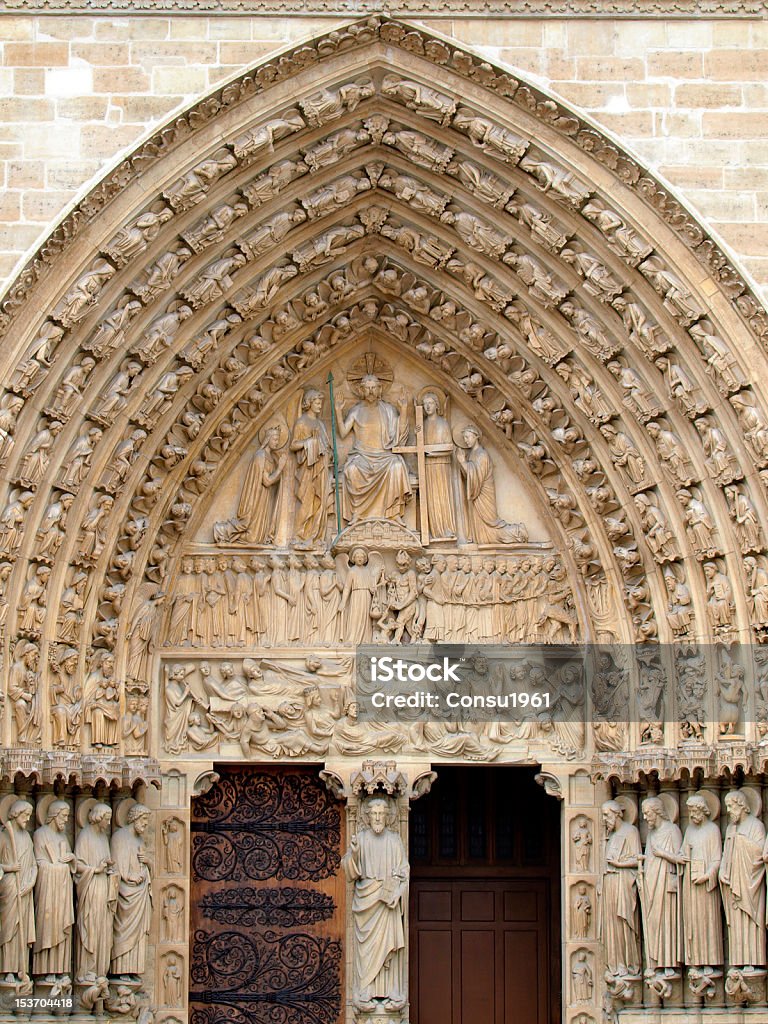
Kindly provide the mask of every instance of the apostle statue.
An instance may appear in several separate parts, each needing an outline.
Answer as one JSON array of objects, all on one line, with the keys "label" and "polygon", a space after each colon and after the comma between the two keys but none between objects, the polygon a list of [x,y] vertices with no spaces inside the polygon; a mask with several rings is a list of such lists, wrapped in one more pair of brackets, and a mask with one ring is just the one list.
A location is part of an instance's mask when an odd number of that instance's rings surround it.
[{"label": "apostle statue", "polygon": [[436,393],[429,391],[422,396],[424,443],[426,447],[425,458],[425,492],[420,499],[427,502],[429,531],[432,539],[452,539],[456,537],[456,525],[453,504],[453,468],[451,451],[439,451],[434,448],[452,445],[452,437],[449,422],[440,411],[440,401]]},{"label": "apostle statue", "polygon": [[405,847],[398,833],[387,826],[393,805],[386,797],[373,797],[366,801],[361,810],[361,819],[368,822],[360,833],[352,835],[349,848],[342,861],[346,875],[354,884],[352,907],[355,940],[354,955],[354,999],[358,1008],[367,1011],[378,1009],[392,1011],[401,1009],[406,1002],[405,922],[409,868]]},{"label": "apostle statue", "polygon": [[83,982],[105,979],[108,971],[112,946],[113,920],[117,895],[117,881],[114,871],[108,839],[112,815],[111,807],[103,803],[93,802],[87,811],[87,823],[78,834],[75,845],[75,859],[77,904],[76,981]]},{"label": "apostle statue", "polygon": [[679,868],[682,862],[682,834],[674,822],[662,798],[653,796],[644,800],[642,806],[643,815],[648,825],[648,833],[644,856],[640,857],[642,894],[644,913],[646,956],[650,970],[661,969],[667,974],[674,973],[681,959],[680,940],[680,891]]},{"label": "apostle statue", "polygon": [[30,948],[35,940],[35,924],[33,894],[38,869],[32,840],[27,829],[33,810],[32,806],[25,800],[16,800],[10,806],[4,828],[0,834],[0,974],[16,976],[23,981],[28,980]]},{"label": "apostle statue", "polygon": [[150,859],[142,838],[149,824],[150,810],[141,804],[134,804],[127,814],[126,825],[116,831],[112,838],[111,851],[118,880],[118,892],[113,934],[113,941],[110,974],[140,976],[144,973],[148,938],[151,921],[151,879],[149,867]]},{"label": "apostle statue", "polygon": [[33,845],[38,870],[34,893],[36,936],[33,951],[33,972],[38,975],[69,975],[71,967],[72,935],[74,921],[73,888],[72,876],[75,869],[75,858],[65,833],[70,814],[69,804],[62,800],[53,800],[44,811],[45,822],[34,832]]},{"label": "apostle statue", "polygon": [[402,395],[395,406],[382,399],[383,383],[376,373],[367,373],[360,378],[359,388],[360,400],[344,415],[344,398],[340,398],[336,408],[337,430],[342,439],[353,433],[354,444],[343,466],[343,519],[349,523],[370,518],[383,518],[401,521],[406,505],[412,494],[407,467],[402,456],[393,450],[407,441],[408,430],[406,397]]},{"label": "apostle statue", "polygon": [[301,404],[301,413],[294,426],[289,449],[295,453],[297,465],[296,476],[296,495],[298,503],[295,531],[299,546],[308,546],[323,539],[325,533],[330,493],[330,478],[329,471],[331,446],[326,428],[320,417],[323,405],[323,395],[318,389],[310,388],[304,392]]},{"label": "apostle statue", "polygon": [[729,820],[719,872],[720,883],[725,912],[728,937],[729,959],[731,967],[751,967],[764,965],[766,961],[765,895],[765,865],[763,859],[763,849],[766,836],[765,827],[757,816],[759,795],[744,789],[729,792],[724,799]]},{"label": "apostle statue", "polygon": [[478,427],[472,423],[463,428],[461,435],[464,447],[457,448],[458,463],[464,481],[466,502],[468,539],[478,544],[509,544],[528,540],[527,531],[523,524],[508,523],[498,517],[493,467],[490,455],[481,444],[482,435]]},{"label": "apostle statue", "polygon": [[641,848],[640,835],[634,824],[624,820],[625,808],[619,801],[609,800],[602,804],[602,815],[607,835],[604,865],[600,889],[598,936],[604,947],[607,970],[614,974],[635,976],[639,974],[641,962],[639,944],[637,876]]},{"label": "apostle statue", "polygon": [[683,884],[684,946],[685,963],[690,966],[716,966],[723,963],[723,942],[718,874],[722,853],[722,841],[719,827],[712,819],[719,811],[719,802],[714,794],[698,793],[686,799],[690,821],[683,838],[683,852],[686,862]]}]

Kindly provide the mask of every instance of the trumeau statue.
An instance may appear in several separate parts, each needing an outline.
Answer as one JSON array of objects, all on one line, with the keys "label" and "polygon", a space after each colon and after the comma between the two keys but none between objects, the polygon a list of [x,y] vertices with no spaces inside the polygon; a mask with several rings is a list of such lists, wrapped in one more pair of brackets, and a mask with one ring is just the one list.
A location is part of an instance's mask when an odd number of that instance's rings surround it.
[{"label": "trumeau statue", "polygon": [[395,810],[391,801],[384,797],[373,797],[366,801],[360,811],[364,826],[360,832],[352,835],[349,848],[342,861],[345,873],[354,884],[352,911],[355,931],[353,997],[358,1010],[400,1010],[407,1000],[405,948],[405,918],[409,869],[406,851],[400,836],[389,824]]}]

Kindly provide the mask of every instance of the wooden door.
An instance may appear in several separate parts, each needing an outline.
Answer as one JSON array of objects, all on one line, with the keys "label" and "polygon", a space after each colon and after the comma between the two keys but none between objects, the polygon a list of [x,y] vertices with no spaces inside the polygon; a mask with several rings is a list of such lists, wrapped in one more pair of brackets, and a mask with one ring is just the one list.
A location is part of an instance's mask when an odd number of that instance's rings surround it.
[{"label": "wooden door", "polygon": [[440,768],[432,794],[413,805],[411,824],[410,973],[411,1024],[553,1024],[560,1019],[559,892],[559,806],[534,782],[533,773],[522,769]]},{"label": "wooden door", "polygon": [[191,827],[191,911],[190,1024],[334,1024],[341,1018],[343,985],[344,881],[340,871],[340,856],[344,841],[342,805],[329,794],[313,768],[219,768],[221,780],[206,794],[194,800]]}]

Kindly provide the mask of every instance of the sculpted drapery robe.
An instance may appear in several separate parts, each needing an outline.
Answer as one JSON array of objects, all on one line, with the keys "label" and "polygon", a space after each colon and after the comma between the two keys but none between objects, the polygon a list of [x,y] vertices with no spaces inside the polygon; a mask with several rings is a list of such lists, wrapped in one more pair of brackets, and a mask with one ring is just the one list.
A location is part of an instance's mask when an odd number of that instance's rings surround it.
[{"label": "sculpted drapery robe", "polygon": [[36,936],[33,951],[33,971],[37,974],[69,974],[72,944],[72,927],[74,923],[73,890],[71,863],[63,860],[64,855],[71,854],[69,842],[65,835],[46,824],[35,830],[33,845],[38,870],[34,893],[35,901]]},{"label": "sculpted drapery robe", "polygon": [[[636,975],[640,969],[639,932],[636,868],[617,868],[606,866],[602,879],[602,891],[599,903],[598,937],[604,945],[607,969],[613,971],[625,971]],[[626,861],[637,858],[641,852],[640,836],[636,827],[624,822],[609,836],[605,851],[605,860]]]},{"label": "sculpted drapery robe", "polygon": [[112,948],[112,934],[116,895],[116,877],[100,867],[111,860],[109,841],[106,834],[99,831],[92,825],[87,825],[78,835],[75,846],[76,864],[77,916],[76,979],[91,974],[98,978],[107,976]]},{"label": "sculpted drapery robe", "polygon": [[[397,518],[403,515],[406,501],[410,496],[411,490],[407,469],[403,457],[393,452],[393,448],[407,442],[407,427],[401,429],[398,410],[389,403],[380,400],[377,404],[380,426],[381,449],[373,449],[365,446],[357,439],[345,462],[342,473],[343,479],[343,494],[342,513],[344,520],[351,523],[368,518]],[[354,417],[358,405],[351,410],[350,416]]]},{"label": "sculpted drapery robe", "polygon": [[117,905],[114,923],[111,974],[144,974],[146,951],[151,921],[151,884],[148,868],[138,860],[138,854],[145,844],[130,826],[125,826],[114,833],[112,840],[112,857],[119,880]]},{"label": "sculpted drapery robe", "polygon": [[501,520],[498,515],[491,457],[485,448],[477,445],[468,452],[462,469],[465,479],[468,519],[468,528],[470,539],[479,544],[510,543],[527,540],[524,529]]},{"label": "sculpted drapery robe", "polygon": [[[406,852],[400,836],[388,829],[377,835],[369,828],[358,834],[358,851],[349,851],[342,860],[346,876],[355,883],[352,905],[356,941],[355,964],[355,995],[361,1003],[377,998],[399,1001],[406,998],[404,904],[409,869]],[[400,895],[391,907],[387,902],[397,891]],[[395,878],[396,870],[403,878]]]},{"label": "sculpted drapery robe", "polygon": [[657,828],[649,830],[646,846],[643,876],[645,909],[646,947],[648,957],[654,967],[675,968],[681,959],[680,938],[680,898],[678,869],[676,865],[657,855],[657,850],[678,855],[682,844],[682,835],[677,825],[670,821],[661,820]]},{"label": "sculpted drapery robe", "polygon": [[0,866],[6,867],[15,863],[19,864],[19,872],[5,872],[0,881],[0,973],[27,974],[29,970],[29,950],[35,939],[35,923],[33,899],[33,890],[38,871],[32,840],[26,830],[17,828],[13,822],[9,822],[0,834]]},{"label": "sculpted drapery robe", "polygon": [[325,425],[318,418],[304,414],[297,420],[294,428],[291,447],[296,453],[297,466],[296,475],[296,496],[298,500],[298,508],[296,516],[296,535],[299,540],[310,541],[321,539],[324,535],[327,517],[330,481],[328,465],[330,443]]},{"label": "sculpted drapery robe", "polygon": [[244,539],[250,544],[269,544],[273,542],[277,524],[276,520],[281,486],[279,470],[279,462],[272,449],[266,446],[257,451],[247,471],[238,507],[237,520],[245,528]]},{"label": "sculpted drapery robe", "polygon": [[[433,538],[454,537],[457,533],[453,505],[453,482],[452,461],[453,457],[451,452],[427,452],[425,458],[426,494],[421,496],[422,501],[427,500],[429,531]],[[452,444],[451,427],[445,417],[438,415],[424,417],[424,441],[426,445]]]},{"label": "sculpted drapery robe", "polygon": [[[723,962],[723,944],[720,895],[718,885],[718,873],[722,852],[722,840],[718,826],[713,821],[706,821],[700,825],[690,824],[686,830],[683,842],[683,853],[691,860],[685,867],[683,893],[685,964],[695,966],[714,966]],[[705,879],[697,884],[697,879]]]},{"label": "sculpted drapery robe", "polygon": [[728,931],[729,957],[730,964],[735,967],[764,965],[766,961],[765,897],[765,866],[762,860],[765,832],[762,822],[750,814],[737,824],[728,824],[719,875]]}]

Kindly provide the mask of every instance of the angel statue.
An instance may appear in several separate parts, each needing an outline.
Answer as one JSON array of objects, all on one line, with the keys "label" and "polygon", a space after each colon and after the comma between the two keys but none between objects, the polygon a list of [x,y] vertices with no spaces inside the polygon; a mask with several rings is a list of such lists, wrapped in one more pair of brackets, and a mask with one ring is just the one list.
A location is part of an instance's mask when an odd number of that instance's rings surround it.
[{"label": "angel statue", "polygon": [[213,533],[215,542],[227,544],[237,540],[260,545],[273,544],[279,524],[279,514],[288,458],[288,453],[281,450],[286,446],[287,432],[281,424],[270,424],[261,432],[260,447],[254,456],[246,474],[241,494],[236,517],[214,524]]},{"label": "angel statue", "polygon": [[384,580],[384,565],[380,554],[376,552],[368,553],[363,547],[354,547],[348,555],[349,567],[345,577],[340,604],[340,611],[342,619],[342,638],[345,643],[355,645],[372,642],[373,630],[373,620],[380,617],[383,607],[382,593]]},{"label": "angel statue", "polygon": [[318,389],[310,388],[304,392],[301,402],[301,413],[294,425],[289,448],[295,453],[297,462],[296,477],[296,494],[298,501],[296,528],[297,546],[307,547],[322,539],[325,533],[330,493],[330,461],[331,445],[325,425],[320,418],[323,405],[323,395]]}]

